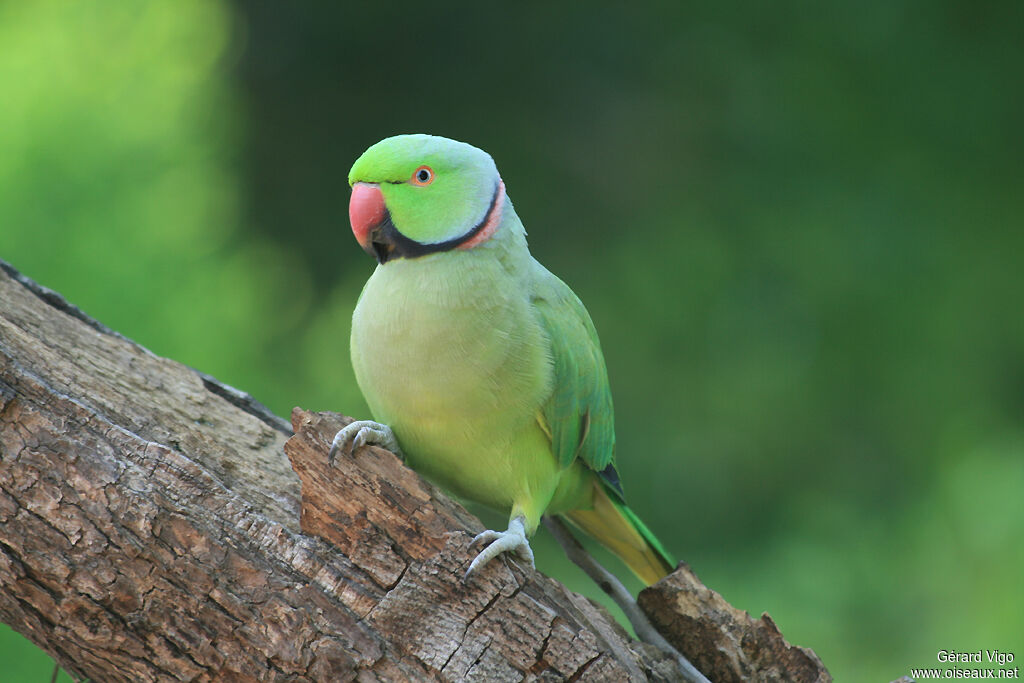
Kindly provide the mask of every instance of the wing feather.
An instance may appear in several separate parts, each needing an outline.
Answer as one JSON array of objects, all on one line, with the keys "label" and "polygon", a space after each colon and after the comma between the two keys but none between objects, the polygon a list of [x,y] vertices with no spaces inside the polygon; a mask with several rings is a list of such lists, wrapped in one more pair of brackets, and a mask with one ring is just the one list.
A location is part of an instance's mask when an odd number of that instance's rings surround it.
[{"label": "wing feather", "polygon": [[614,467],[614,415],[606,367],[595,327],[582,302],[561,280],[544,270],[541,282],[531,299],[539,320],[548,338],[553,374],[553,387],[538,419],[551,438],[553,452],[562,467],[567,467],[577,458],[604,478],[609,485],[621,495],[621,490]]}]

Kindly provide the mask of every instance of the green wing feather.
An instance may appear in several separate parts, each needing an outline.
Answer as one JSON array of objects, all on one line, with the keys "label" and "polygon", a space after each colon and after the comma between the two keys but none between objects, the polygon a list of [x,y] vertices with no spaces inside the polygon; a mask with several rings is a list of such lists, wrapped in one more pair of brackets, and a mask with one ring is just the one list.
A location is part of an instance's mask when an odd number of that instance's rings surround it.
[{"label": "green wing feather", "polygon": [[545,270],[531,302],[548,337],[553,370],[553,389],[538,418],[551,440],[553,451],[561,467],[568,467],[577,457],[598,474],[607,498],[595,497],[595,508],[567,512],[568,518],[619,556],[648,585],[673,571],[675,561],[658,540],[631,509],[627,507],[615,467],[615,445],[613,408],[606,368],[595,328],[585,307],[568,286]]},{"label": "green wing feather", "polygon": [[614,469],[614,422],[612,402],[606,368],[595,328],[583,304],[567,285],[545,270],[532,297],[534,308],[549,339],[553,373],[553,391],[541,411],[552,441],[553,451],[562,467],[568,467],[577,457],[597,473],[608,473],[609,484],[622,495]]}]

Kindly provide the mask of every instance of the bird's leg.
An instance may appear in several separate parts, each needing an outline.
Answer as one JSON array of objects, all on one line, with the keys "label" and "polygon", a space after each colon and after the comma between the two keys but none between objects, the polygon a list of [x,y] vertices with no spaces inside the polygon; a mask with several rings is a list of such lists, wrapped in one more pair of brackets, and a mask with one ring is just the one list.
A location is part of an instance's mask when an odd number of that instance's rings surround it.
[{"label": "bird's leg", "polygon": [[328,457],[328,462],[333,466],[339,452],[344,449],[350,457],[356,449],[366,444],[375,444],[383,447],[404,459],[404,456],[390,427],[384,424],[369,420],[354,421],[338,431],[333,440]]},{"label": "bird's leg", "polygon": [[638,638],[657,647],[672,656],[676,661],[684,680],[694,683],[709,683],[708,679],[698,670],[655,629],[630,593],[617,577],[600,565],[586,550],[573,535],[561,518],[546,515],[542,520],[571,561],[582,569],[621,608],[633,627]]},{"label": "bird's leg", "polygon": [[471,575],[501,553],[513,551],[521,558],[528,562],[530,566],[534,567],[534,556],[526,536],[526,521],[524,516],[518,515],[510,520],[508,530],[502,532],[487,530],[477,535],[473,540],[471,546],[481,541],[489,544],[474,559],[465,574],[463,580],[467,581]]}]

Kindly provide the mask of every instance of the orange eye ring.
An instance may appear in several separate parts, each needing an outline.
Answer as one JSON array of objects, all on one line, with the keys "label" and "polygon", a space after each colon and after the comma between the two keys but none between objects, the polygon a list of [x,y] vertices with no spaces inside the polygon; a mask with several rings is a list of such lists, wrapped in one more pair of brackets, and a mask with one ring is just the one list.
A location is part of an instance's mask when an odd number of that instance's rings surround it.
[{"label": "orange eye ring", "polygon": [[422,186],[426,186],[432,183],[434,180],[435,175],[432,169],[426,165],[422,165],[414,171],[410,180],[413,185]]}]

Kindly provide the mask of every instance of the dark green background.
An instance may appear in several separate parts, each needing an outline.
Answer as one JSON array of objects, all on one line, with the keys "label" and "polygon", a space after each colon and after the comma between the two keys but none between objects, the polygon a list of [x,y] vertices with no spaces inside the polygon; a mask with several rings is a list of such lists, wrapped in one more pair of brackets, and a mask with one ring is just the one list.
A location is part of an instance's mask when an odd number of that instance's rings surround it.
[{"label": "dark green background", "polygon": [[[935,662],[939,649],[1022,651],[1024,539],[1024,229],[1024,68],[1024,4],[881,0],[852,3],[596,3],[567,7],[456,3],[318,5],[189,1],[170,3],[100,2],[51,3],[0,2],[0,257],[148,348],[208,372],[252,394],[283,416],[295,405],[367,416],[347,359],[348,322],[361,285],[374,267],[352,239],[347,222],[347,169],[367,146],[391,133],[430,132],[471,142],[494,155],[537,257],[581,295],[601,334],[616,402],[620,472],[632,505],[671,550],[732,603],[757,615],[768,610],[791,642],[815,648],[839,680],[889,680]],[[5,627],[0,639],[3,681],[42,681],[50,673],[44,657]],[[540,568],[583,590],[593,592],[541,532],[537,541]]]}]

